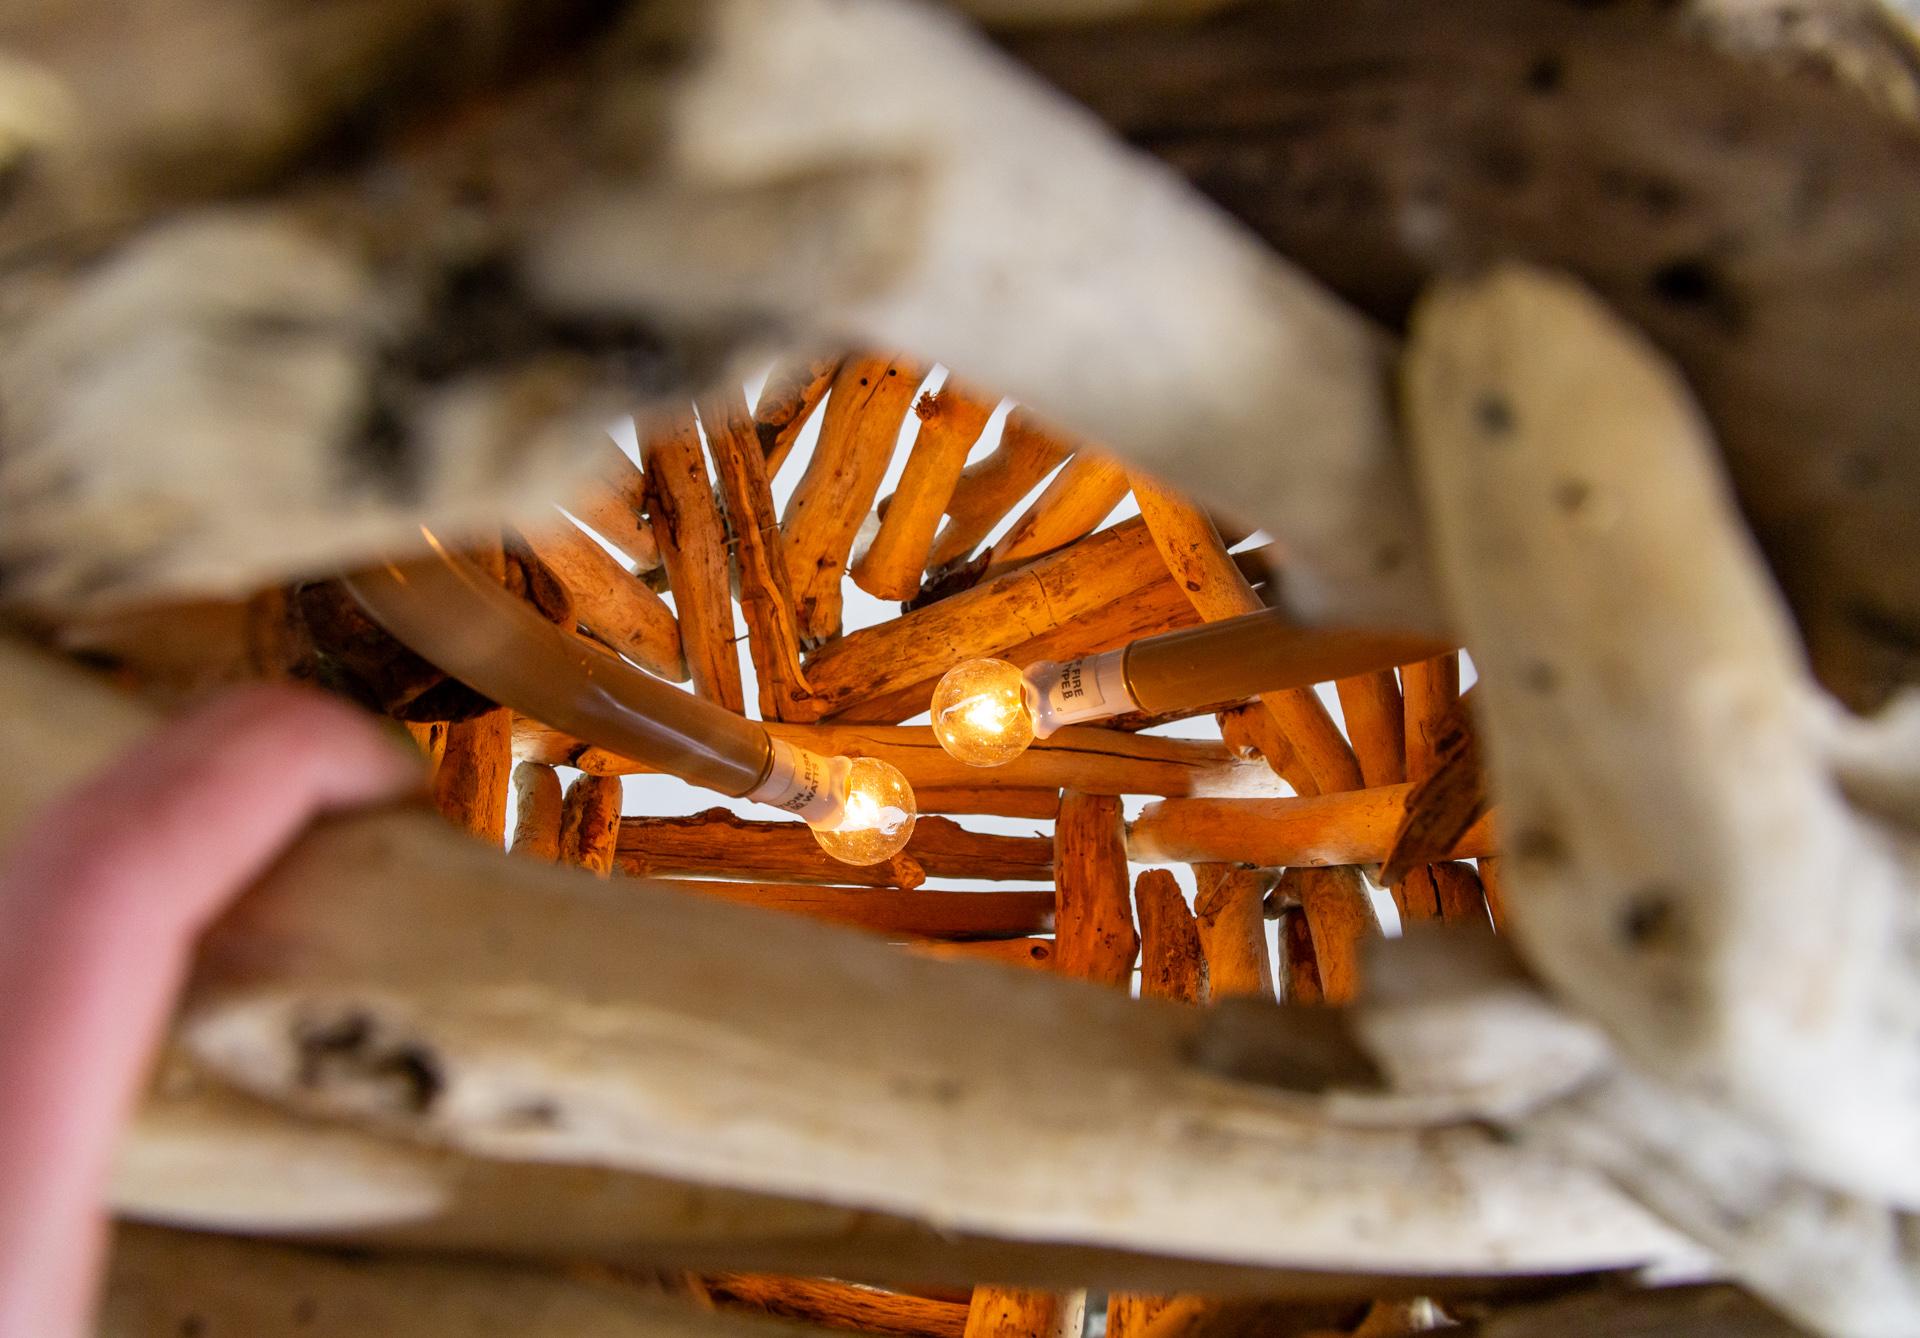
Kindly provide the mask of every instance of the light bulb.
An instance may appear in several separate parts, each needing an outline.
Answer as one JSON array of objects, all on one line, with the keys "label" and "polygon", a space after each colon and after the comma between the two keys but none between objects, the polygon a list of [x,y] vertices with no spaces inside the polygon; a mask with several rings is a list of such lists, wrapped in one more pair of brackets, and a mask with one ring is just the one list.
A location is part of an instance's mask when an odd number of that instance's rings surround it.
[{"label": "light bulb", "polygon": [[875,758],[854,758],[848,771],[844,801],[838,816],[810,825],[816,840],[829,855],[849,864],[866,865],[884,862],[905,847],[915,825],[917,809],[913,791],[903,774],[894,766]]},{"label": "light bulb", "polygon": [[943,676],[933,694],[930,711],[933,731],[944,750],[954,758],[974,767],[998,767],[1018,757],[1035,738],[1034,719],[1027,705],[1025,680],[1019,668],[999,659],[975,659],[958,664]]}]

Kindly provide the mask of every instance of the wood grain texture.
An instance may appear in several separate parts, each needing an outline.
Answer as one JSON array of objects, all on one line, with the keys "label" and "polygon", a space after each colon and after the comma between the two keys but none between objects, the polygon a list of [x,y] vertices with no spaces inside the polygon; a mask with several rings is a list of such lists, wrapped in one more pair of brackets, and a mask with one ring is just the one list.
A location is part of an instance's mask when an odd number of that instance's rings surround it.
[{"label": "wood grain texture", "polygon": [[1265,925],[1264,898],[1274,879],[1270,871],[1239,868],[1221,863],[1204,863],[1193,866],[1198,886],[1193,913],[1207,961],[1210,1000],[1214,1001],[1236,997],[1275,999],[1275,973]]},{"label": "wood grain texture", "polygon": [[562,807],[558,860],[565,865],[584,869],[601,877],[610,877],[614,865],[623,794],[622,782],[616,777],[580,775],[567,788]]},{"label": "wood grain texture", "polygon": [[916,887],[928,876],[1042,882],[1052,879],[1052,843],[1048,838],[1008,836],[971,831],[945,817],[920,818],[905,850],[890,861],[868,866],[851,866],[826,855],[803,823],[748,821],[719,808],[691,817],[634,817],[622,819],[618,843],[619,866],[630,875],[646,877],[716,876],[758,880]]},{"label": "wood grain texture", "polygon": [[1135,880],[1134,899],[1140,944],[1140,989],[1142,996],[1190,1004],[1204,1003],[1208,997],[1207,961],[1191,908],[1173,875],[1165,869],[1144,870]]},{"label": "wood grain texture", "polygon": [[550,863],[559,859],[562,804],[562,787],[557,773],[553,767],[537,762],[522,761],[515,765],[511,776],[515,803],[515,824],[511,847],[512,853]]},{"label": "wood grain texture", "polygon": [[645,518],[647,487],[645,473],[618,448],[608,443],[594,481],[564,502],[563,508],[621,551],[639,571],[652,571],[660,566],[659,550],[649,523]]},{"label": "wood grain texture", "polygon": [[845,357],[836,355],[785,358],[772,367],[753,411],[755,435],[761,447],[766,475],[770,478],[780,469],[819,404],[825,399]]},{"label": "wood grain texture", "polygon": [[672,594],[689,675],[698,694],[737,713],[744,710],[744,698],[735,639],[726,537],[702,453],[699,430],[691,412],[683,412],[646,435],[642,449],[648,480],[649,512]]},{"label": "wood grain texture", "polygon": [[855,538],[870,511],[897,444],[901,428],[927,370],[925,366],[902,359],[856,355],[849,358],[835,377],[822,422],[820,437],[782,517],[784,550],[801,634],[810,642],[824,642],[841,631],[842,584]]},{"label": "wood grain texture", "polygon": [[558,516],[553,525],[518,532],[517,540],[552,572],[571,596],[575,618],[605,645],[656,675],[680,682],[688,678],[689,664],[683,653],[682,630],[674,610],[587,534]]},{"label": "wood grain texture", "polygon": [[1347,1005],[1360,998],[1366,944],[1381,937],[1382,931],[1362,871],[1352,866],[1309,867],[1296,866],[1285,871],[1278,888],[1281,898],[1297,901],[1307,926],[1324,1001],[1333,1005]]},{"label": "wood grain texture", "polygon": [[1016,408],[1007,417],[999,445],[984,459],[966,468],[951,492],[946,508],[948,517],[928,557],[927,568],[929,575],[968,555],[1022,498],[1067,458],[1074,443],[1048,430],[1028,411]]},{"label": "wood grain texture", "polygon": [[792,717],[798,704],[810,695],[800,660],[801,643],[794,598],[765,461],[742,395],[717,393],[700,401],[699,410],[723,499],[741,610],[746,625],[748,650],[755,670],[761,718],[780,721]]},{"label": "wood grain texture", "polygon": [[1402,690],[1396,672],[1390,668],[1336,680],[1336,689],[1348,735],[1367,787],[1404,783],[1408,778],[1406,772],[1404,706]]},{"label": "wood grain texture", "polygon": [[[1303,864],[1371,864],[1383,861],[1404,813],[1409,786],[1394,786],[1311,797],[1233,800],[1169,799],[1150,804],[1130,826],[1131,857],[1144,862],[1236,862],[1272,868]],[[1467,833],[1452,854],[1463,859],[1493,853],[1491,821],[1485,817]]]},{"label": "wood grain texture", "polygon": [[699,1275],[699,1283],[706,1297],[723,1309],[734,1309],[803,1322],[825,1329],[889,1335],[893,1338],[962,1338],[967,1323],[968,1306],[825,1279],[762,1274],[723,1273]]},{"label": "wood grain texture", "polygon": [[1130,486],[1125,464],[1114,457],[1082,445],[988,552],[985,573],[990,576],[1071,544],[1095,530],[1127,495]]},{"label": "wood grain texture", "polygon": [[1059,971],[1072,977],[1123,988],[1130,982],[1140,943],[1133,920],[1120,799],[1069,791],[1064,795],[1053,838],[1053,873],[1057,899],[1055,926]]},{"label": "wood grain texture", "polygon": [[950,379],[936,392],[920,396],[913,409],[921,422],[906,465],[894,492],[881,509],[881,524],[871,543],[856,559],[850,572],[855,583],[877,597],[904,601],[913,597],[920,587],[934,539],[971,450],[997,407],[997,401]]}]

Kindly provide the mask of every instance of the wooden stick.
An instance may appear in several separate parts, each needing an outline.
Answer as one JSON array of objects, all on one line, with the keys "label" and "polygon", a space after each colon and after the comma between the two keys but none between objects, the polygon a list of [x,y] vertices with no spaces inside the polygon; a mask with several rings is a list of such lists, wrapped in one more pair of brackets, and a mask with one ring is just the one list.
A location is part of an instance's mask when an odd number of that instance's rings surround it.
[{"label": "wooden stick", "polygon": [[1264,898],[1273,880],[1268,872],[1218,863],[1202,863],[1194,866],[1198,887],[1194,910],[1197,929],[1207,958],[1210,1000],[1217,1001],[1231,997],[1275,998],[1275,975],[1265,927]]},{"label": "wooden stick", "polygon": [[760,712],[765,720],[791,719],[797,703],[810,696],[800,658],[801,645],[794,599],[769,481],[770,472],[753,433],[743,394],[716,395],[700,401],[700,414],[724,499],[741,609],[747,628],[748,649],[756,672]]},{"label": "wooden stick", "polygon": [[908,949],[918,955],[942,960],[983,962],[1049,972],[1055,970],[1057,959],[1056,943],[1052,938],[1027,937],[1010,939],[950,942],[933,940],[908,943]]},{"label": "wooden stick", "polygon": [[647,483],[645,473],[617,447],[608,444],[602,454],[606,458],[599,477],[576,497],[565,503],[565,509],[625,554],[639,572],[657,569],[661,560],[651,526],[645,518]]},{"label": "wooden stick", "polygon": [[1229,708],[1216,714],[1216,720],[1224,743],[1238,758],[1262,760],[1273,774],[1285,780],[1298,795],[1318,794],[1317,780],[1264,702],[1256,700]]},{"label": "wooden stick", "polygon": [[834,887],[795,883],[746,883],[715,881],[654,881],[653,886],[815,919],[893,937],[964,940],[1031,936],[1052,933],[1056,896],[1051,889],[1028,891],[940,891]]},{"label": "wooden stick", "polygon": [[[1278,796],[1279,788],[1265,768],[1237,760],[1223,744],[1200,740],[1145,736],[1091,726],[1067,726],[1046,740],[1036,740],[1020,757],[988,772],[951,758],[940,746],[929,726],[878,726],[769,723],[769,734],[820,754],[875,757],[898,768],[918,792],[924,787],[1058,790],[1071,787],[1093,794],[1142,794],[1172,796]],[[523,717],[515,725],[515,750],[521,758],[602,775],[641,774],[653,768],[585,744]]]},{"label": "wooden stick", "polygon": [[1055,1293],[982,1286],[976,1289],[969,1310],[963,1338],[1077,1338],[1083,1329],[1085,1296],[1083,1292]]},{"label": "wooden stick", "polygon": [[1298,866],[1285,870],[1278,889],[1282,897],[1295,899],[1303,911],[1325,1003],[1346,1005],[1360,998],[1362,967],[1367,943],[1383,934],[1363,874],[1352,866],[1311,867]]},{"label": "wooden stick", "polygon": [[1139,929],[1141,996],[1189,1004],[1204,1003],[1208,997],[1207,961],[1192,912],[1174,876],[1165,869],[1144,870],[1135,881],[1134,900]]},{"label": "wooden stick", "polygon": [[1444,718],[1429,729],[1429,740],[1435,756],[1427,772],[1410,793],[1405,815],[1381,876],[1390,884],[1405,876],[1415,865],[1443,858],[1491,806],[1485,772],[1468,705],[1473,693],[1456,700]]},{"label": "wooden stick", "polygon": [[755,434],[760,443],[768,479],[778,472],[816,408],[825,398],[844,361],[844,354],[824,357],[786,359],[776,364],[769,374],[753,412]]},{"label": "wooden stick", "polygon": [[554,768],[543,763],[522,761],[513,768],[512,781],[516,809],[515,828],[511,847],[512,853],[551,863],[559,858],[562,804],[562,791],[559,778]]},{"label": "wooden stick", "polygon": [[1053,870],[1057,898],[1056,931],[1059,970],[1074,977],[1125,988],[1130,979],[1140,943],[1133,922],[1121,806],[1118,797],[1069,792],[1063,797],[1053,839]]},{"label": "wooden stick", "polygon": [[[1146,475],[1136,472],[1131,479],[1142,517],[1178,586],[1185,590],[1201,618],[1209,622],[1257,611],[1266,607],[1231,558],[1210,518],[1187,498]],[[1312,779],[1310,791],[1294,785],[1302,793],[1323,793],[1363,788],[1361,773],[1352,749],[1313,688],[1302,687],[1261,694],[1261,699]]]},{"label": "wooden stick", "polygon": [[1427,922],[1438,922],[1491,925],[1487,901],[1478,875],[1472,865],[1456,861],[1420,865],[1392,884],[1392,892],[1404,925]]},{"label": "wooden stick", "polygon": [[1016,837],[970,831],[946,818],[921,818],[904,852],[887,863],[863,867],[841,863],[821,850],[804,824],[784,821],[760,822],[744,820],[721,808],[691,817],[638,817],[622,819],[618,845],[619,865],[630,875],[648,877],[720,876],[744,879],[916,887],[928,877],[1050,882],[1053,873],[1051,841],[1043,837]]},{"label": "wooden stick", "polygon": [[920,812],[935,814],[978,814],[1051,820],[1058,816],[1060,792],[1055,790],[984,787],[916,787],[915,796]]},{"label": "wooden stick", "polygon": [[989,577],[1071,544],[1095,530],[1127,495],[1129,483],[1125,465],[1115,457],[1083,447],[1068,461],[989,552],[985,573]]},{"label": "wooden stick", "polygon": [[[1162,572],[1151,582],[1000,653],[1000,657],[1023,667],[1041,660],[1065,661],[1125,645],[1141,637],[1199,622],[1187,600]],[[939,675],[935,674],[905,687],[858,699],[830,714],[833,720],[893,723],[926,712]]]},{"label": "wooden stick", "polygon": [[1447,719],[1460,697],[1460,668],[1458,652],[1450,653],[1401,667],[1406,717],[1406,760],[1408,781],[1418,782],[1430,775],[1439,764],[1442,734]]},{"label": "wooden stick", "polygon": [[814,696],[808,707],[814,720],[856,702],[936,678],[960,660],[1000,654],[1165,577],[1161,563],[1143,524],[1133,520],[1095,535],[1062,552],[881,625],[853,632],[813,653],[806,666]]},{"label": "wooden stick", "polygon": [[623,788],[619,778],[583,775],[576,778],[567,789],[563,805],[558,858],[562,864],[585,869],[601,877],[610,877],[614,865],[622,802]]},{"label": "wooden stick", "polygon": [[[1393,786],[1312,797],[1231,800],[1169,799],[1149,804],[1129,830],[1130,858],[1145,863],[1235,862],[1273,869],[1295,865],[1372,864],[1383,860],[1402,816],[1410,786]],[[1475,824],[1451,855],[1464,858],[1493,853],[1491,815]]]},{"label": "wooden stick", "polygon": [[708,1297],[721,1307],[755,1312],[816,1325],[828,1329],[892,1335],[896,1338],[961,1338],[967,1322],[968,1306],[823,1279],[761,1274],[724,1273],[700,1275],[699,1281]]},{"label": "wooden stick", "polygon": [[946,507],[949,520],[936,539],[927,560],[927,573],[932,574],[970,553],[1024,496],[1067,458],[1074,446],[1042,426],[1037,417],[1018,407],[1007,416],[999,445],[988,457],[965,469],[952,491]]},{"label": "wooden stick", "polygon": [[893,455],[905,417],[926,374],[926,367],[903,359],[857,356],[849,358],[834,380],[819,439],[782,518],[784,549],[801,634],[812,642],[825,642],[840,633],[842,592],[850,551]]},{"label": "wooden stick", "polygon": [[647,436],[642,445],[648,480],[649,511],[674,600],[688,669],[697,693],[737,713],[745,709],[735,640],[725,534],[702,455],[698,429],[692,415],[686,412]]},{"label": "wooden stick", "polygon": [[683,653],[682,626],[665,602],[583,531],[558,516],[552,526],[519,532],[518,540],[555,574],[571,595],[576,618],[600,641],[654,674],[680,682],[688,678],[688,662]]},{"label": "wooden stick", "polygon": [[921,397],[914,406],[921,423],[907,464],[896,489],[884,509],[880,526],[871,544],[855,561],[850,572],[857,585],[880,598],[907,600],[918,591],[938,526],[959,481],[968,454],[997,408],[997,400],[978,394],[950,379],[940,390]]},{"label": "wooden stick", "polygon": [[1335,681],[1348,735],[1368,788],[1406,782],[1404,703],[1399,681],[1393,669],[1388,668]]},{"label": "wooden stick", "polygon": [[1309,922],[1300,906],[1282,908],[1279,919],[1277,939],[1279,945],[1284,988],[1281,996],[1289,1005],[1318,1006],[1329,1002],[1321,974]]},{"label": "wooden stick", "polygon": [[511,738],[512,712],[505,707],[492,709],[474,718],[449,724],[446,741],[432,784],[434,803],[442,814],[478,838],[496,845],[504,845],[507,795],[513,763]]}]

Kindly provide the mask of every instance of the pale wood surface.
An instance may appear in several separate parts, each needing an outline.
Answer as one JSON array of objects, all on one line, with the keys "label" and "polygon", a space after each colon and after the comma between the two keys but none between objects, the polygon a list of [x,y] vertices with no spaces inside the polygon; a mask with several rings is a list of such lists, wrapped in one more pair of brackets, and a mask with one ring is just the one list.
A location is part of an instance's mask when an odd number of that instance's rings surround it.
[{"label": "pale wood surface", "polygon": [[529,528],[519,533],[519,540],[554,573],[572,598],[576,619],[603,643],[651,672],[677,682],[688,677],[688,663],[683,654],[681,627],[672,608],[590,537],[562,517],[556,517],[550,526]]},{"label": "pale wood surface", "polygon": [[512,773],[512,784],[515,801],[515,825],[511,849],[513,853],[551,863],[559,858],[562,804],[562,789],[559,777],[553,767],[537,762],[516,763]]},{"label": "pale wood surface", "polygon": [[1082,445],[988,552],[986,573],[990,576],[1071,544],[1096,529],[1125,497],[1130,487],[1125,464],[1114,457]]},{"label": "pale wood surface", "polygon": [[1206,957],[1210,999],[1214,1001],[1232,997],[1275,998],[1275,972],[1265,924],[1263,900],[1274,878],[1267,870],[1243,869],[1213,862],[1194,865],[1198,889],[1194,906],[1195,923]]},{"label": "pale wood surface", "polygon": [[929,573],[969,554],[1025,495],[1068,457],[1073,444],[1046,430],[1028,410],[1014,409],[1005,422],[1001,442],[988,457],[966,468],[953,488],[946,507],[948,519],[937,538],[926,562]]},{"label": "pale wood surface", "polygon": [[[1411,787],[1402,785],[1310,797],[1235,800],[1167,799],[1148,805],[1129,828],[1131,857],[1144,862],[1237,862],[1272,868],[1301,864],[1368,864],[1383,861],[1400,823]],[[1468,831],[1452,854],[1464,858],[1493,853],[1492,822],[1484,817]]]},{"label": "pale wood surface", "polygon": [[770,371],[753,412],[755,434],[761,446],[766,474],[770,477],[780,469],[815,410],[826,397],[844,359],[838,354],[814,357],[797,357],[780,360]]},{"label": "pale wood surface", "polygon": [[997,401],[949,380],[936,392],[921,397],[914,405],[920,424],[911,452],[894,493],[887,500],[876,536],[851,567],[851,578],[863,589],[881,598],[907,600],[918,590],[937,531],[959,481],[968,454],[997,407]]}]

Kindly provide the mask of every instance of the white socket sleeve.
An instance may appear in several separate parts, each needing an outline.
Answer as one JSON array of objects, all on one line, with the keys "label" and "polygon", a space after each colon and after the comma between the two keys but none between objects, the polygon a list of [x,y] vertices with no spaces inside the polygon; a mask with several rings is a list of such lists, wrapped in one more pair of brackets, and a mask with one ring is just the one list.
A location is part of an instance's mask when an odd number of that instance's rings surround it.
[{"label": "white socket sleeve", "polygon": [[1125,647],[1064,663],[1044,661],[1032,665],[1024,672],[1026,704],[1034,722],[1035,737],[1045,739],[1063,726],[1089,720],[1108,718],[1134,709],[1136,704],[1127,688],[1124,669]]},{"label": "white socket sleeve", "polygon": [[798,815],[811,826],[831,829],[843,818],[852,760],[844,756],[826,757],[774,737],[772,741],[772,763],[767,777],[745,797]]}]

